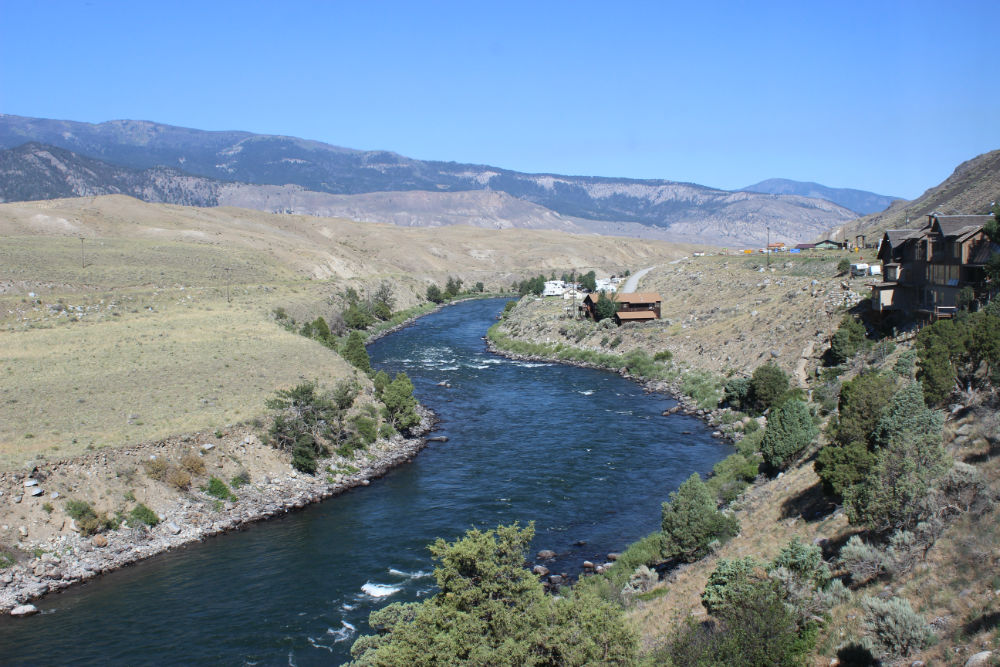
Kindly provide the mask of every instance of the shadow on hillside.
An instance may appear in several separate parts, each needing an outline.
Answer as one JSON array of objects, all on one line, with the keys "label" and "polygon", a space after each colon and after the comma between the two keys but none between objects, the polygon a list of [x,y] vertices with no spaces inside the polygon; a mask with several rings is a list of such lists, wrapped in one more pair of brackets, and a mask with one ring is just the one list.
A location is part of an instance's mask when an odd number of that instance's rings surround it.
[{"label": "shadow on hillside", "polygon": [[965,624],[963,630],[965,635],[970,636],[999,627],[1000,627],[1000,612],[989,612],[981,615]]},{"label": "shadow on hillside", "polygon": [[842,648],[838,651],[837,656],[839,663],[842,667],[877,667],[882,663],[872,655],[871,651],[857,643],[852,643]]},{"label": "shadow on hillside", "polygon": [[836,510],[838,505],[825,494],[821,483],[818,482],[784,501],[782,505],[782,518],[786,519],[795,517],[799,517],[808,522],[818,521],[828,516]]},{"label": "shadow on hillside", "polygon": [[984,451],[969,454],[964,457],[963,461],[968,464],[973,465],[981,464],[989,461],[1000,454],[1000,440],[993,440],[990,445],[989,448]]}]

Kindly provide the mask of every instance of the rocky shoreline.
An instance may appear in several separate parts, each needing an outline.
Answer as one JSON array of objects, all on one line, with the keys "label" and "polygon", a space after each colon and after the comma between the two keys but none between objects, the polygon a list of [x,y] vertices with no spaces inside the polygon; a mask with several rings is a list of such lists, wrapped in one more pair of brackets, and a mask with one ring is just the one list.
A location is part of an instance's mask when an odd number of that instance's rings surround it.
[{"label": "rocky shoreline", "polygon": [[[380,441],[350,461],[334,458],[320,461],[320,472],[313,476],[297,473],[286,462],[276,477],[264,475],[238,490],[236,499],[223,502],[195,490],[179,496],[158,511],[160,522],[155,527],[123,525],[117,529],[87,537],[73,530],[75,525],[61,526],[58,535],[42,543],[27,540],[28,529],[21,525],[17,550],[23,555],[16,563],[0,571],[0,612],[18,616],[30,615],[38,610],[30,602],[43,596],[162,553],[269,518],[285,514],[369,483],[396,466],[410,461],[427,443],[425,436],[433,427],[436,418],[428,409],[418,406],[421,422],[408,439],[398,435],[387,441]],[[101,466],[112,469],[124,461],[149,458],[169,446],[177,447],[179,443],[155,443],[121,450],[110,450],[82,457],[85,461],[60,461],[39,465],[30,473],[0,473],[0,503],[20,505],[25,491],[40,488],[48,477],[69,466]],[[256,450],[271,449],[250,432],[228,445],[245,456],[261,456]],[[225,447],[207,443],[199,446],[205,458],[219,457],[218,468],[223,468],[221,452]],[[49,497],[47,491],[36,495],[43,499]],[[9,524],[2,527],[6,533],[13,529]],[[347,463],[345,470],[333,467]]]}]

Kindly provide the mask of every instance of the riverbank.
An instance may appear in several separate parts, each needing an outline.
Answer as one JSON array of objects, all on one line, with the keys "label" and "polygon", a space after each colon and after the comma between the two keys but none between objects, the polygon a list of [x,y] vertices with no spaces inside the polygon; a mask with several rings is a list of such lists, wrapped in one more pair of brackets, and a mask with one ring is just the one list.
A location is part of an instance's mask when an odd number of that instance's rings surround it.
[{"label": "riverbank", "polygon": [[601,364],[555,356],[519,353],[504,349],[488,336],[484,338],[488,350],[492,353],[513,360],[532,362],[557,363],[570,366],[613,372],[624,378],[641,385],[648,392],[653,392],[668,395],[678,403],[663,414],[680,413],[696,417],[714,429],[712,433],[713,437],[734,441],[738,440],[737,433],[741,433],[742,429],[737,430],[732,424],[738,423],[742,426],[748,419],[743,422],[728,422],[726,415],[731,415],[733,411],[728,408],[705,409],[699,406],[695,398],[683,393],[681,379],[667,380],[658,380],[632,374],[624,366],[616,369]]},{"label": "riverbank", "polygon": [[[334,456],[319,462],[319,472],[314,476],[298,473],[291,467],[287,455],[262,442],[251,426],[236,426],[223,433],[200,433],[118,449],[107,449],[80,457],[45,463],[27,473],[11,472],[0,473],[0,502],[9,503],[16,522],[0,526],[3,542],[13,545],[0,554],[15,562],[0,572],[0,611],[6,613],[50,593],[55,592],[156,555],[298,509],[370,483],[396,466],[409,461],[428,443],[424,437],[433,427],[436,418],[430,410],[417,406],[422,420],[407,439],[397,434],[347,458]],[[81,535],[74,520],[55,512],[50,501],[75,497],[77,490],[88,497],[125,498],[157,508],[158,525],[151,527],[125,519],[118,528],[92,536]],[[193,484],[183,492],[151,479],[148,484],[137,484],[144,463],[153,460],[179,460],[194,455],[203,465],[202,479],[230,480],[244,474],[250,482],[230,491],[230,499],[224,501]],[[17,611],[31,614],[31,606]]]}]

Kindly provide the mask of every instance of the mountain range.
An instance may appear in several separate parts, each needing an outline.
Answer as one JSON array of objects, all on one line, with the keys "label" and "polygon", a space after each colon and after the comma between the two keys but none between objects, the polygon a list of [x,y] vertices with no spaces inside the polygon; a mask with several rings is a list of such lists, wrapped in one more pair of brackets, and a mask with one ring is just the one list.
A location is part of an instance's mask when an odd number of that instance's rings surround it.
[{"label": "mountain range", "polygon": [[860,215],[864,215],[882,211],[892,204],[898,197],[885,196],[861,190],[846,188],[832,188],[817,183],[778,178],[771,178],[741,189],[741,191],[775,194],[790,194],[827,200],[849,209]]},{"label": "mountain range", "polygon": [[386,151],[360,151],[297,138],[237,132],[211,132],[140,121],[121,120],[95,124],[0,115],[0,172],[0,196],[9,201],[106,194],[128,194],[147,201],[202,206],[230,205],[272,212],[335,216],[416,226],[459,224],[496,228],[525,227],[634,236],[732,246],[761,244],[770,232],[771,240],[804,241],[857,217],[853,211],[825,199],[798,195],[721,190],[691,183],[548,174],[528,174],[489,166],[417,160]]}]

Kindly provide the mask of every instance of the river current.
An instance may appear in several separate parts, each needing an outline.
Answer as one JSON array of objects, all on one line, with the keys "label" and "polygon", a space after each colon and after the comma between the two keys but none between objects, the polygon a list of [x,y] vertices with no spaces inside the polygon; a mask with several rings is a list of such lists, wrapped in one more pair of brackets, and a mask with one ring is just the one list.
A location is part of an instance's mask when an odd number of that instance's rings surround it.
[{"label": "river current", "polygon": [[434,593],[433,564],[425,546],[439,536],[452,541],[472,526],[488,529],[502,523],[535,521],[536,535],[532,550],[551,549],[559,554],[551,571],[577,573],[583,560],[599,561],[659,527],[661,503],[693,472],[706,473],[732,449],[713,438],[702,422],[685,415],[660,416],[675,402],[608,372],[554,364],[514,361],[488,353],[482,338],[505,301],[493,299],[467,302],[448,307],[370,345],[372,364],[392,374],[403,370],[412,378],[418,398],[442,420],[434,434],[448,436],[448,442],[432,442],[411,463],[396,468],[381,479],[295,513],[157,557],[39,601],[40,614],[26,619],[0,619],[0,664],[330,665],[347,661],[352,640],[366,632],[369,612],[391,602],[419,600]]}]

